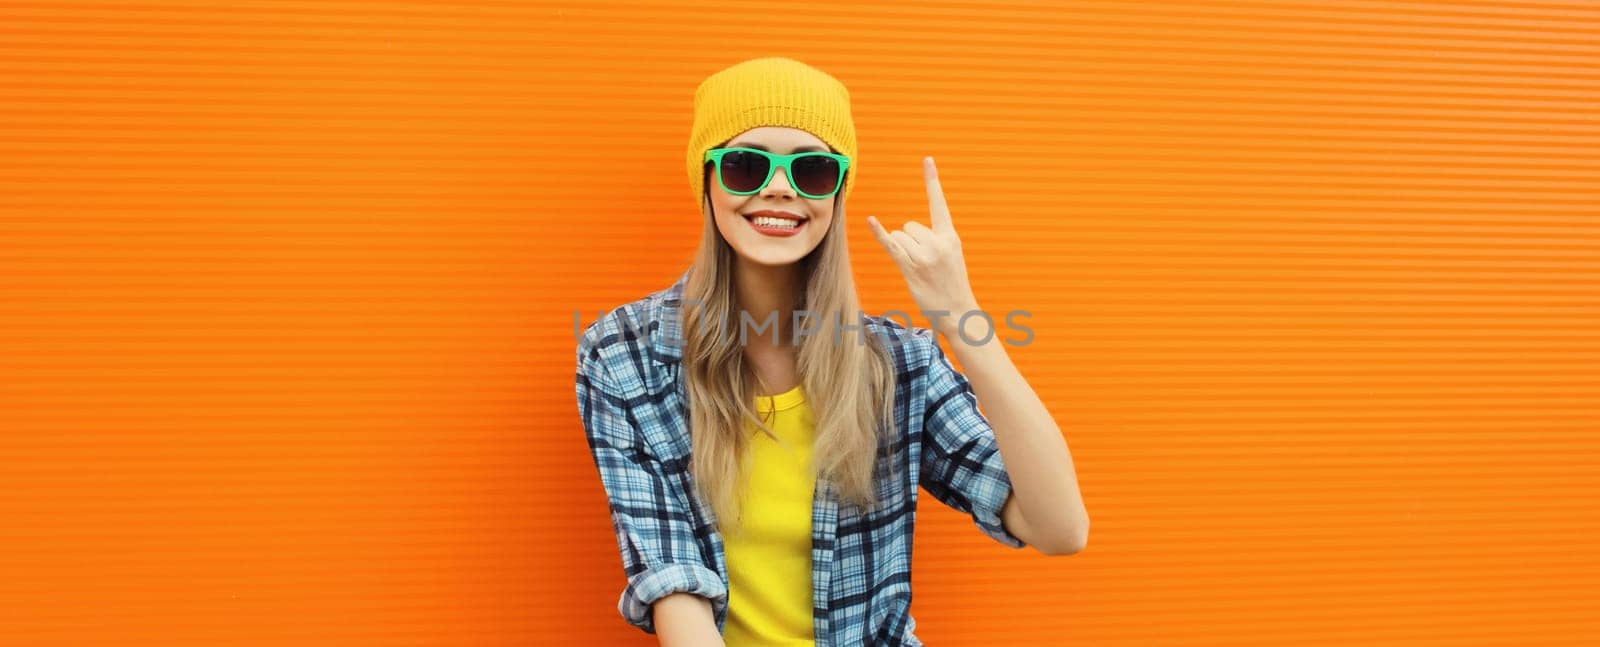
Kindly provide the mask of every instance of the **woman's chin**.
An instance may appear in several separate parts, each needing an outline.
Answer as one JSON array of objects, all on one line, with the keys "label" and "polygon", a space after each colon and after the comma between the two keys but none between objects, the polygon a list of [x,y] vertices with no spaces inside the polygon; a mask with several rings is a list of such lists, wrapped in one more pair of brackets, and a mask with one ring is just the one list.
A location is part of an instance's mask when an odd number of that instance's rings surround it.
[{"label": "woman's chin", "polygon": [[750,231],[735,231],[732,237],[724,230],[723,237],[741,261],[757,265],[771,267],[789,266],[799,262],[820,245],[821,240],[812,240],[804,234],[787,237],[766,236]]},{"label": "woman's chin", "polygon": [[754,253],[739,252],[739,256],[747,262],[757,265],[769,267],[780,267],[793,265],[798,262],[804,257],[804,253],[789,253],[785,251],[771,250],[761,250],[760,252]]}]

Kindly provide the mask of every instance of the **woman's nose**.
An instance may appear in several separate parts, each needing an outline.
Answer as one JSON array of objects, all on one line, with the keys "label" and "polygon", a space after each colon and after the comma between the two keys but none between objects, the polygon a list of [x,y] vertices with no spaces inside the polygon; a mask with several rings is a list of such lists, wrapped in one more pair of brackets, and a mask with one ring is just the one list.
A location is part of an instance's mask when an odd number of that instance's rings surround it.
[{"label": "woman's nose", "polygon": [[789,181],[787,168],[780,166],[774,170],[773,176],[765,188],[762,193],[767,196],[781,195],[786,194],[794,194],[795,192]]}]

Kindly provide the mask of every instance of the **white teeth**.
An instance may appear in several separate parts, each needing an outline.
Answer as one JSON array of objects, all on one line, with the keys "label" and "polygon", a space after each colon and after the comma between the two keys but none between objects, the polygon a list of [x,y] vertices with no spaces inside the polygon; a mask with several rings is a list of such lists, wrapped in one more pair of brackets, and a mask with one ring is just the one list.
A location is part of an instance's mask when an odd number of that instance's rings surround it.
[{"label": "white teeth", "polygon": [[782,228],[787,229],[793,229],[798,227],[800,223],[788,219],[773,217],[753,217],[752,222],[757,225]]}]

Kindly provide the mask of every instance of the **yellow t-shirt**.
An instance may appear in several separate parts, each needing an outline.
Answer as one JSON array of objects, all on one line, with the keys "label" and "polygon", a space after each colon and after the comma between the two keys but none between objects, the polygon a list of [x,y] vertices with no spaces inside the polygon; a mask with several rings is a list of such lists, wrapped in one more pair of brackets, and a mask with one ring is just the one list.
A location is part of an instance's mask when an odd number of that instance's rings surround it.
[{"label": "yellow t-shirt", "polygon": [[815,421],[799,385],[785,393],[757,398],[757,410],[788,446],[780,445],[752,423],[747,424],[747,437],[751,439],[741,534],[732,536],[722,531],[729,584],[729,600],[723,635],[727,647],[814,647],[812,559],[812,509],[816,482],[809,472]]}]

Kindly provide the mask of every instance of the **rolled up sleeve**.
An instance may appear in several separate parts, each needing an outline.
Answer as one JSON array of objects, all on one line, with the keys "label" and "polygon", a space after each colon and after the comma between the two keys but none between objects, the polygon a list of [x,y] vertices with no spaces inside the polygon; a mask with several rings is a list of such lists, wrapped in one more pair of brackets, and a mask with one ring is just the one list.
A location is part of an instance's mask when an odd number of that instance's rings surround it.
[{"label": "rolled up sleeve", "polygon": [[990,423],[978,409],[978,401],[967,379],[952,366],[932,332],[926,329],[915,329],[914,343],[925,363],[926,407],[923,418],[920,483],[923,488],[944,504],[971,517],[984,533],[1006,547],[1021,548],[1027,545],[1004,527],[1001,512],[1012,491],[1012,486]]},{"label": "rolled up sleeve", "polygon": [[627,581],[617,603],[623,619],[647,633],[656,633],[651,604],[673,593],[684,592],[706,597],[712,604],[715,620],[720,628],[726,615],[728,592],[725,583],[699,548],[688,497],[683,490],[686,473],[669,469],[652,452],[604,362],[593,350],[595,331],[591,330],[579,345],[576,384],[577,401],[591,452],[608,500],[622,565]]}]

